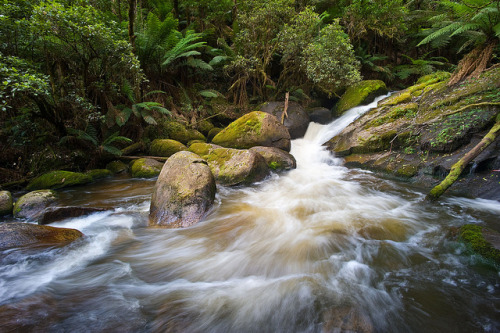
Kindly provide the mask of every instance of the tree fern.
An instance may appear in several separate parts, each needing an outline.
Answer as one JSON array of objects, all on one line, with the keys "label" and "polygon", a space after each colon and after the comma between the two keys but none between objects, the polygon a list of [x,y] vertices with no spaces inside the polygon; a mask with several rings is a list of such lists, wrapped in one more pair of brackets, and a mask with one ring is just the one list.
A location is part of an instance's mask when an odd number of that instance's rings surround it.
[{"label": "tree fern", "polygon": [[173,64],[175,60],[182,58],[188,57],[193,55],[192,51],[203,46],[207,43],[203,41],[198,41],[202,38],[202,34],[193,32],[195,31],[188,30],[185,35],[177,42],[175,46],[166,52],[163,58],[162,66],[169,66]]}]

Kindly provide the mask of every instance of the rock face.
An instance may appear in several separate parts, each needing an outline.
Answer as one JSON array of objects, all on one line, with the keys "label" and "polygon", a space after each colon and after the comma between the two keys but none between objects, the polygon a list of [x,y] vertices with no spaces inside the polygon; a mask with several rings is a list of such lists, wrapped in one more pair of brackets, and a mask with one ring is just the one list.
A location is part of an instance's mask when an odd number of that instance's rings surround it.
[{"label": "rock face", "polygon": [[290,151],[290,135],[286,127],[277,120],[277,118],[270,114],[258,111],[253,111],[239,118],[224,129],[213,138],[212,143],[228,148],[247,149],[256,146],[262,146],[275,147],[286,151]]},{"label": "rock face", "polygon": [[[480,141],[490,128],[500,110],[500,97],[498,93],[500,86],[500,68],[496,67],[485,72],[475,81],[470,80],[451,87],[447,86],[448,73],[440,72],[420,78],[416,84],[381,101],[378,106],[359,118],[326,144],[329,149],[344,157],[347,166],[361,167],[381,171],[408,179],[418,185],[429,189],[435,186],[449,173],[451,166]],[[448,191],[453,194],[500,200],[500,172],[493,171],[500,169],[500,140],[497,139],[471,163],[462,176]]]},{"label": "rock face", "polygon": [[[302,138],[307,130],[310,120],[309,116],[302,106],[295,102],[290,102],[287,108],[287,118],[285,115],[284,121],[284,125],[288,130],[290,134],[291,139]],[[283,116],[284,108],[284,102],[265,102],[261,107],[261,111],[274,115],[280,122]]]},{"label": "rock face", "polygon": [[357,83],[349,87],[337,103],[334,109],[337,116],[339,116],[349,109],[355,107],[359,105],[363,105],[371,103],[376,97],[387,93],[388,91],[386,86],[384,82],[379,80],[365,80]]},{"label": "rock face", "polygon": [[57,228],[48,226],[44,226],[28,223],[2,223],[0,226],[0,250],[30,246],[43,246],[63,245],[82,237],[84,235],[79,231],[74,229],[62,228]]},{"label": "rock face", "polygon": [[310,121],[324,125],[329,124],[332,120],[332,114],[331,110],[328,109],[323,107],[318,107],[308,110]]},{"label": "rock face", "polygon": [[294,157],[289,153],[277,148],[271,147],[266,147],[258,146],[250,148],[250,151],[256,152],[264,158],[269,168],[274,171],[282,171],[294,169],[296,168],[296,161]]},{"label": "rock face", "polygon": [[187,150],[187,147],[179,141],[168,139],[156,139],[151,143],[150,150],[150,154],[153,156],[169,157],[174,154],[180,151]]},{"label": "rock face", "polygon": [[0,216],[11,214],[13,210],[13,201],[11,193],[8,191],[0,191]]},{"label": "rock face", "polygon": [[42,189],[58,189],[71,186],[84,184],[92,182],[92,178],[89,174],[78,173],[67,171],[54,171],[42,175],[34,179],[30,182],[26,188],[28,191],[32,191]]},{"label": "rock face", "polygon": [[173,228],[184,227],[188,227],[197,223],[201,220],[212,206],[215,198],[216,189],[216,185],[214,177],[206,161],[194,153],[183,151],[172,155],[166,162],[154,187],[150,210],[150,225],[155,226],[163,226]]},{"label": "rock face", "polygon": [[172,139],[180,142],[186,144],[190,141],[195,140],[199,140],[206,141],[205,136],[197,130],[189,129],[181,123],[173,121],[162,121],[164,122],[159,122],[159,124],[153,127],[148,128],[145,134],[148,138],[152,140],[157,139]]},{"label": "rock face", "polygon": [[13,213],[14,217],[19,218],[25,218],[31,220],[35,220],[40,217],[44,210],[49,206],[55,202],[56,198],[56,193],[51,190],[39,190],[37,191],[29,192],[18,199],[14,206]]},{"label": "rock face", "polygon": [[163,163],[157,161],[152,159],[142,158],[132,161],[130,165],[130,169],[132,177],[139,178],[152,178],[158,176],[163,166]]}]

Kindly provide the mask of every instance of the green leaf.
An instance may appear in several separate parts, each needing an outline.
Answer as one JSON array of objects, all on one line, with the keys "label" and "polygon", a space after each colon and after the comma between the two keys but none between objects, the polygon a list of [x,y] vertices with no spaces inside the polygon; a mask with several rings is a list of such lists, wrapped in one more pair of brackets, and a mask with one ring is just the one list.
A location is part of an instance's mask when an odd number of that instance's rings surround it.
[{"label": "green leaf", "polygon": [[204,61],[200,59],[196,59],[190,58],[186,63],[188,66],[199,69],[212,71],[213,69],[214,68]]},{"label": "green leaf", "polygon": [[116,124],[121,127],[128,121],[132,113],[132,109],[128,108],[124,108],[124,109],[118,111],[115,118]]},{"label": "green leaf", "polygon": [[204,91],[200,91],[199,94],[204,97],[209,98],[214,98],[218,97],[218,94],[211,90],[202,90]]}]

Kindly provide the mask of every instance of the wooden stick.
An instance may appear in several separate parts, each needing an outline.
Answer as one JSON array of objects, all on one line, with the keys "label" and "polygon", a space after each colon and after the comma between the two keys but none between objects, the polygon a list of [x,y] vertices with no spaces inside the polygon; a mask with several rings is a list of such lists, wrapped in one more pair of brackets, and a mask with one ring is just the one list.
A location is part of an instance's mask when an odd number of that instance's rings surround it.
[{"label": "wooden stick", "polygon": [[281,123],[284,124],[285,115],[288,119],[287,111],[289,99],[289,92],[286,92],[285,99],[284,110],[282,114]]}]

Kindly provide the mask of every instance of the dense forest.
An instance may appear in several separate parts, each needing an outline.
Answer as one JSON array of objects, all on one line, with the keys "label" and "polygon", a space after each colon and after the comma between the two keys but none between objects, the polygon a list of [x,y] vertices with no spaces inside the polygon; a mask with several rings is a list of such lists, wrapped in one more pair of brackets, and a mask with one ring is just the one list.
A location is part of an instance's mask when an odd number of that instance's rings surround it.
[{"label": "dense forest", "polygon": [[82,171],[102,166],[132,142],[149,142],[152,133],[164,120],[175,119],[189,128],[200,129],[207,121],[220,127],[264,101],[283,100],[286,95],[305,106],[332,106],[347,87],[363,79],[380,79],[395,90],[407,87],[423,75],[441,71],[453,72],[449,85],[478,75],[487,68],[499,63],[500,0],[275,0],[269,1],[247,0],[61,0],[45,1],[3,0],[0,4],[0,150],[0,183],[16,182],[53,169]]}]

